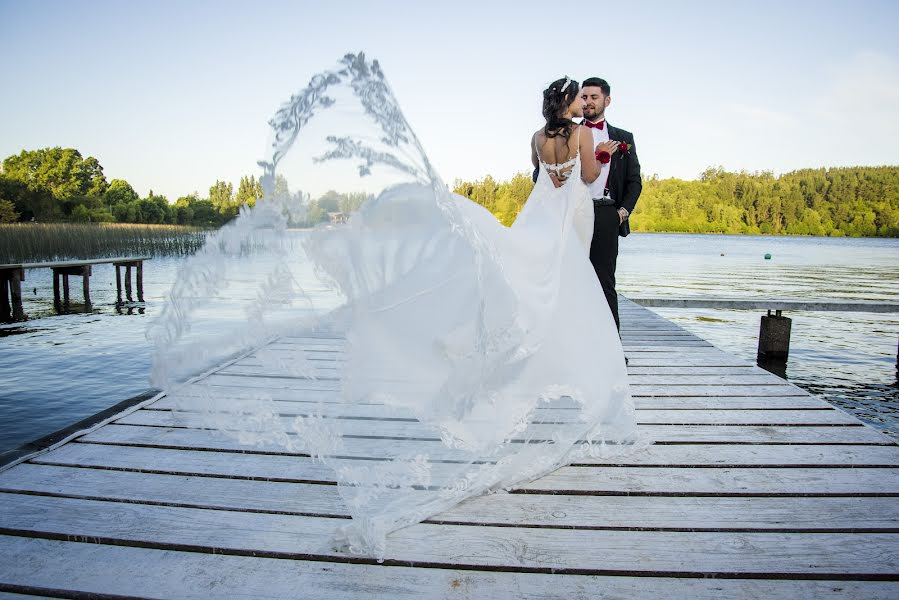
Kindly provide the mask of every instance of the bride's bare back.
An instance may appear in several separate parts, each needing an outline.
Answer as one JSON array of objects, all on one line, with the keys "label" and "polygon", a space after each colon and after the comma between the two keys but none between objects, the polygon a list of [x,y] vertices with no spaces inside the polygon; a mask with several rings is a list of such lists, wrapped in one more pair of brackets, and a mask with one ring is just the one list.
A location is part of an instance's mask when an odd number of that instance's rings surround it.
[{"label": "bride's bare back", "polygon": [[595,160],[592,142],[592,135],[581,135],[582,125],[572,125],[567,138],[562,135],[547,136],[543,129],[538,130],[533,136],[532,151],[532,161],[535,167],[542,163],[557,189],[567,181],[573,170],[579,151],[581,156],[581,178],[587,183],[592,183],[599,175],[600,169]]}]

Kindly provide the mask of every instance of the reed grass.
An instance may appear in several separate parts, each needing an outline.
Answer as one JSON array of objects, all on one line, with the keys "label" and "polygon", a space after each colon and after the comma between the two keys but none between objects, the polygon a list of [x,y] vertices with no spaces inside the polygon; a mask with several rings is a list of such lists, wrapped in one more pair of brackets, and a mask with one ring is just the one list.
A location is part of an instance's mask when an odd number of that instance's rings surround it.
[{"label": "reed grass", "polygon": [[102,258],[121,256],[174,256],[191,254],[203,245],[208,229],[174,225],[126,224],[83,224],[55,223],[41,224],[22,223],[0,225],[0,263],[12,263]]}]

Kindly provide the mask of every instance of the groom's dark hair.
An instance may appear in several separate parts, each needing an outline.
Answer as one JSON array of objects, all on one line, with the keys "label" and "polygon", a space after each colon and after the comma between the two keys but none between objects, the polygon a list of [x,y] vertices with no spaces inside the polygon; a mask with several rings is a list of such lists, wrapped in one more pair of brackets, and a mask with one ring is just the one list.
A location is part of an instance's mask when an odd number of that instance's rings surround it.
[{"label": "groom's dark hair", "polygon": [[610,93],[610,87],[607,81],[601,78],[597,77],[592,77],[583,81],[581,88],[585,87],[592,86],[601,88],[604,95],[609,97]]}]

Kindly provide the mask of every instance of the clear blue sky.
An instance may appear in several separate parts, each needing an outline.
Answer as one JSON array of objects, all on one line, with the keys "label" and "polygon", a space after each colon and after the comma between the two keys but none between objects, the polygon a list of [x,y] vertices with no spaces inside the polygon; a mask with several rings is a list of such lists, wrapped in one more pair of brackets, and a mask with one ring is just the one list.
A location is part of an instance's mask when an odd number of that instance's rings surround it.
[{"label": "clear blue sky", "polygon": [[899,1],[720,2],[716,1],[585,3],[455,1],[231,2],[133,2],[0,0],[0,81],[0,157],[46,146],[74,147],[99,159],[108,178],[126,178],[142,196],[151,188],[173,199],[196,190],[203,195],[217,178],[236,182],[242,174],[258,174],[255,164],[264,154],[266,123],[279,104],[347,51],[361,51],[379,60],[407,116],[444,180],[505,177],[529,168],[529,135],[540,126],[540,91],[557,76],[604,76],[613,85],[609,121],[634,133],[644,173],[693,179],[707,166],[780,172],[802,167],[899,164],[899,35]]}]

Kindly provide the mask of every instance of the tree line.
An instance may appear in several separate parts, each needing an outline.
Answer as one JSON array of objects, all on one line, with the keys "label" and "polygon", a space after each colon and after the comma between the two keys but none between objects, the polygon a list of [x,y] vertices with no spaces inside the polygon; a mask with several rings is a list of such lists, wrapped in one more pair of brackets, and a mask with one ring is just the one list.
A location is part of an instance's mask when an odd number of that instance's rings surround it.
[{"label": "tree line", "polygon": [[165,196],[151,192],[142,198],[125,179],[114,179],[108,181],[98,160],[93,157],[84,158],[77,149],[56,147],[36,150],[24,150],[3,160],[0,172],[0,223],[25,222],[43,222],[174,224],[211,227],[220,225],[234,217],[242,204],[252,205],[262,197],[262,187],[254,176],[242,176],[236,191],[230,182],[216,181],[209,189],[207,197],[195,193],[180,197],[172,203]]},{"label": "tree line", "polygon": [[[125,179],[107,180],[100,162],[94,157],[85,158],[77,149],[56,147],[36,150],[24,150],[3,160],[0,170],[0,223],[40,222],[172,224],[211,227],[219,226],[235,217],[243,205],[253,206],[264,196],[261,184],[253,175],[241,177],[236,190],[231,182],[218,180],[210,187],[206,196],[194,193],[177,198],[174,202],[152,191],[142,198]],[[328,213],[354,211],[366,199],[365,194],[339,194],[332,191],[315,200],[307,200],[307,220],[302,225],[313,225],[330,219]],[[279,176],[276,181],[276,193],[289,193],[286,180]]]},{"label": "tree line", "polygon": [[[631,220],[631,230],[648,232],[725,233],[871,237],[899,237],[899,166],[807,169],[798,170],[776,176],[769,172],[729,172],[720,167],[706,169],[696,181],[651,176],[643,179],[643,191]],[[507,182],[498,182],[489,176],[474,182],[456,180],[453,191],[480,203],[506,225],[512,224],[533,186],[529,174],[519,173]]]},{"label": "tree line", "polygon": [[[631,221],[633,231],[899,237],[899,166],[803,169],[776,176],[769,172],[729,172],[721,168],[708,168],[694,181],[654,176],[644,177],[642,194]],[[84,156],[76,149],[55,147],[22,152],[4,159],[0,171],[0,223],[25,222],[104,222],[187,225],[216,227],[235,217],[242,205],[252,206],[264,196],[260,182],[253,176],[241,177],[236,191],[231,182],[215,181],[204,198],[195,192],[172,201],[152,191],[142,199],[124,178],[108,181],[97,158]],[[455,180],[454,191],[484,206],[505,225],[511,225],[534,186],[528,173],[520,173],[502,183],[489,176],[474,182]],[[352,213],[369,197],[364,193],[341,194],[331,190],[316,199],[305,198],[306,220],[296,225],[315,225],[329,220],[329,213]],[[275,194],[290,194],[285,178],[279,176],[275,183]]]}]

